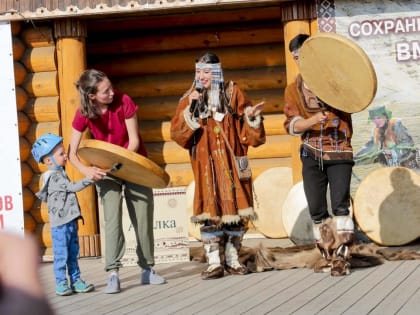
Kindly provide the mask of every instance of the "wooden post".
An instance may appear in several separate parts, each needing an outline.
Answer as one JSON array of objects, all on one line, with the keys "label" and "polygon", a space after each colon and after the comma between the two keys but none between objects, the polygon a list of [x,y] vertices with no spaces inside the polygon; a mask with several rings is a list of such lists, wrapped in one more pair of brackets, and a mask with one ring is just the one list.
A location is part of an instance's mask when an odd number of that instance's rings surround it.
[{"label": "wooden post", "polygon": [[[65,147],[68,148],[69,140],[71,134],[73,117],[75,112],[79,105],[79,96],[75,84],[81,74],[86,68],[86,53],[85,47],[86,27],[83,22],[75,19],[61,19],[55,21],[54,25],[57,42],[57,55],[59,88],[59,92],[61,107],[61,124]],[[93,235],[98,233],[96,205],[96,198],[94,186],[90,186],[77,194],[85,224],[80,224],[79,235]],[[67,164],[66,170],[71,180],[75,181],[82,178],[82,174],[69,163]]]}]

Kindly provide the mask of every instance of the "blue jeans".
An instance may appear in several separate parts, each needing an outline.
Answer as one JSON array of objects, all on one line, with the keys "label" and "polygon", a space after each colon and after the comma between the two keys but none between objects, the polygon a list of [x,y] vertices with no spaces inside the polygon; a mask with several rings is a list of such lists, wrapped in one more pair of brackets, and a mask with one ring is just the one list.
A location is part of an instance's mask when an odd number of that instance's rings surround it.
[{"label": "blue jeans", "polygon": [[80,278],[80,269],[78,263],[79,250],[78,229],[77,220],[74,220],[66,224],[51,228],[52,241],[53,245],[54,260],[53,264],[55,277],[57,286],[61,282],[67,280],[66,274],[67,268],[70,280],[70,284],[72,284]]}]

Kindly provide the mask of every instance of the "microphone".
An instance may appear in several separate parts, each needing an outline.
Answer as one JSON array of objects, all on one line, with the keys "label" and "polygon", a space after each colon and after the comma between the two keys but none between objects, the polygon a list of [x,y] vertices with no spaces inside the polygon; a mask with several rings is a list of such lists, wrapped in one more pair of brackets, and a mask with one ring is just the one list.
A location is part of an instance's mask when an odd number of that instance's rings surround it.
[{"label": "microphone", "polygon": [[[194,113],[196,109],[198,101],[199,100],[193,99],[195,100],[192,100],[190,108],[190,113]],[[201,93],[203,88],[201,83],[199,82],[197,82],[196,85],[196,91],[200,93]]]}]

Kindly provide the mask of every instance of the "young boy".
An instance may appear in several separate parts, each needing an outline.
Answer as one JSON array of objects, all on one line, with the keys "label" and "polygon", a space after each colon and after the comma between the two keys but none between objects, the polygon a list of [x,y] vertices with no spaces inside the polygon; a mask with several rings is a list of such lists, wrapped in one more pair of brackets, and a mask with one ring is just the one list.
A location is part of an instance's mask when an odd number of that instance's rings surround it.
[{"label": "young boy", "polygon": [[[68,178],[64,169],[67,159],[62,137],[48,133],[36,140],[31,151],[34,158],[38,163],[42,162],[48,166],[49,170],[43,173],[42,177],[43,181],[43,186],[36,196],[43,201],[47,202],[51,229],[54,257],[54,270],[56,281],[56,294],[63,296],[71,295],[73,292],[84,293],[94,290],[94,286],[83,281],[80,277],[80,271],[78,263],[79,248],[78,237],[78,228],[77,221],[81,216],[79,204],[77,199],[76,192],[81,190],[94,182],[86,178],[76,182],[71,182]],[[70,280],[70,287],[67,280],[66,270],[67,268]]]}]

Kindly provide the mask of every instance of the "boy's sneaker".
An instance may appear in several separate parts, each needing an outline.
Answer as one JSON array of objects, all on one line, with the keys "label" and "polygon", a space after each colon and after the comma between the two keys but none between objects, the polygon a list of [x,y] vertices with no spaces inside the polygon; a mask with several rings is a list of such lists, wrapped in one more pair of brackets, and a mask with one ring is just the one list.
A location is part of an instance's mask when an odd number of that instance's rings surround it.
[{"label": "boy's sneaker", "polygon": [[84,281],[82,279],[78,279],[75,283],[72,284],[72,288],[73,292],[80,293],[86,293],[94,290],[94,286],[92,284],[88,284]]},{"label": "boy's sneaker", "polygon": [[60,296],[67,296],[72,294],[73,293],[72,289],[68,286],[68,284],[66,280],[65,280],[61,282],[56,286],[56,294]]},{"label": "boy's sneaker", "polygon": [[145,269],[142,271],[141,282],[141,283],[145,285],[148,284],[156,285],[163,284],[166,282],[164,278],[159,275],[152,269]]},{"label": "boy's sneaker", "polygon": [[120,283],[119,276],[116,274],[112,274],[108,276],[108,282],[104,292],[107,294],[111,294],[118,293],[121,291],[120,287]]}]

